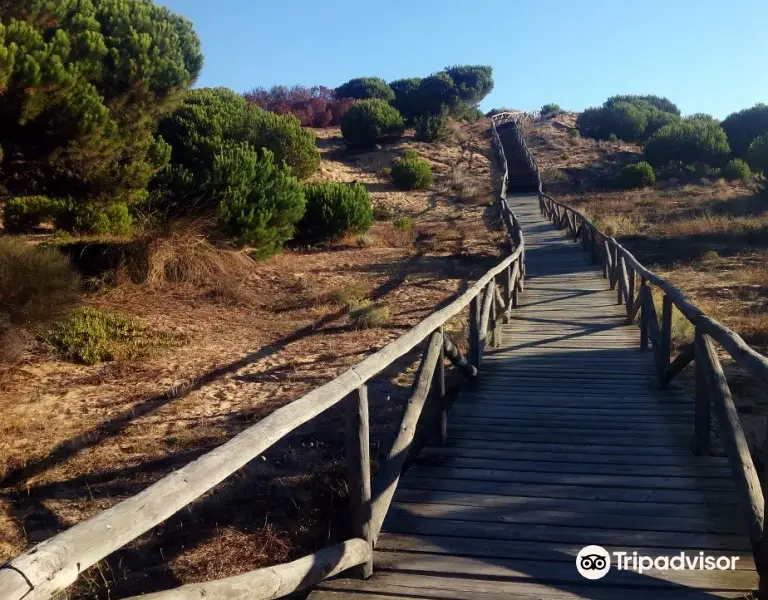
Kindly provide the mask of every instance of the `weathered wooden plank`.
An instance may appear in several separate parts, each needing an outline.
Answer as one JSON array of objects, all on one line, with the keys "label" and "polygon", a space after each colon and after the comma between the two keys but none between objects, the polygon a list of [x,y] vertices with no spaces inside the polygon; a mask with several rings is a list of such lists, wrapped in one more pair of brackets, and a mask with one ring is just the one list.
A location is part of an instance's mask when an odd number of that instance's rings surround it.
[{"label": "weathered wooden plank", "polygon": [[[515,580],[528,580],[571,583],[581,583],[585,580],[572,565],[539,561],[498,559],[491,562],[482,559],[436,554],[375,552],[375,560],[382,570],[437,575],[461,575],[481,578]],[[750,590],[756,583],[755,573],[747,571],[665,570],[650,569],[643,577],[632,571],[613,569],[601,581],[601,585],[621,585],[654,588],[671,586],[684,586],[689,589],[698,589],[731,591],[735,589]]]},{"label": "weathered wooden plank", "polygon": [[568,525],[562,524],[552,525],[504,523],[488,523],[447,519],[434,519],[400,515],[387,522],[387,532],[425,535],[439,535],[448,533],[453,536],[509,540],[526,540],[530,541],[608,545],[664,547],[679,547],[697,551],[735,551],[741,553],[749,551],[749,545],[743,535],[708,533],[690,533],[683,535],[677,532],[633,531],[622,529],[591,529],[578,526],[577,519]]},{"label": "weathered wooden plank", "polygon": [[[312,593],[311,600],[390,600],[407,598],[418,599],[440,598],[448,600],[507,600],[511,598],[518,600],[614,600],[648,600],[649,588],[569,584],[562,582],[555,584],[505,580],[473,578],[462,578],[459,573],[454,577],[388,572],[364,587],[352,580],[339,580],[323,583],[321,590]],[[744,598],[744,591],[666,589],[662,588],[651,588],[653,600],[712,600],[716,598]]]},{"label": "weathered wooden plank", "polygon": [[581,500],[577,499],[517,496],[503,496],[433,490],[425,490],[401,488],[396,493],[395,502],[405,502],[423,504],[446,504],[454,506],[499,509],[514,511],[512,518],[523,517],[530,512],[547,511],[567,512],[576,515],[592,514],[609,515],[626,518],[630,513],[633,519],[637,516],[651,516],[694,521],[707,521],[706,527],[733,527],[733,532],[746,532],[745,525],[739,515],[734,514],[733,505],[725,506],[709,506],[701,504],[663,503],[631,501],[619,502],[600,500]]},{"label": "weathered wooden plank", "polygon": [[[474,557],[538,560],[548,562],[573,564],[575,558],[583,546],[559,542],[541,542],[522,540],[504,540],[477,538],[478,537],[463,538],[450,535],[431,536],[412,534],[385,533],[381,537],[377,549],[386,551],[421,552],[437,554],[459,555]],[[684,549],[676,546],[663,547],[604,545],[609,552],[636,552],[640,555],[652,557],[676,555]],[[735,567],[740,570],[753,570],[755,565],[750,552],[738,551],[733,554],[739,557]]]},{"label": "weathered wooden plank", "polygon": [[733,490],[732,482],[723,478],[701,478],[693,476],[682,477],[660,476],[645,476],[635,475],[629,476],[602,474],[593,475],[535,471],[517,471],[481,468],[459,468],[418,465],[408,470],[409,481],[417,477],[455,479],[495,482],[505,482],[555,484],[573,486],[599,486],[620,487],[629,489],[634,488],[674,489],[695,492],[706,490],[720,491]]},{"label": "weathered wooden plank", "polygon": [[731,474],[728,466],[701,466],[697,468],[691,465],[682,466],[579,463],[541,460],[529,461],[502,459],[431,455],[421,455],[414,464],[422,466],[443,467],[453,469],[463,469],[467,468],[494,471],[502,471],[570,474],[633,476],[655,476],[681,478],[694,478],[698,479],[711,478],[730,480]]}]

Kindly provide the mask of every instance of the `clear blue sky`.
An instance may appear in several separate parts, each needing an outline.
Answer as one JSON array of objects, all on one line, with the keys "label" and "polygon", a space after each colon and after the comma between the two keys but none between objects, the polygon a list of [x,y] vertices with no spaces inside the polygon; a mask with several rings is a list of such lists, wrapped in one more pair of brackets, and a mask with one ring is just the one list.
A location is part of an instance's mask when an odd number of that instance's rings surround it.
[{"label": "clear blue sky", "polygon": [[599,104],[608,96],[621,93],[651,93],[666,96],[678,104],[684,113],[707,112],[721,119],[731,112],[768,99],[768,0],[432,0],[387,0],[381,3],[362,0],[164,0],[165,4],[193,21],[201,38],[206,63],[197,85],[230,87],[239,92],[272,84],[337,85],[355,76],[380,76],[387,80],[426,75],[452,64],[490,64],[494,67],[495,89],[482,104],[484,110],[499,106],[532,110],[552,101],[571,111]]}]

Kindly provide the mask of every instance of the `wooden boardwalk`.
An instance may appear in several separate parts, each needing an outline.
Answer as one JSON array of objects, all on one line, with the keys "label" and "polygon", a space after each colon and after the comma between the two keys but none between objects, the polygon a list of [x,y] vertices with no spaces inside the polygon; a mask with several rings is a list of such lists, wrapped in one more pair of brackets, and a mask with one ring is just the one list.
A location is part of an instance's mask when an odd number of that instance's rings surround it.
[{"label": "wooden boardwalk", "polygon": [[[639,329],[626,324],[626,313],[600,273],[574,243],[540,216],[536,195],[514,197],[509,202],[523,224],[528,272],[526,290],[508,325],[503,326],[501,345],[485,352],[483,378],[463,392],[449,415],[449,444],[427,447],[401,480],[374,554],[375,575],[368,581],[345,578],[324,582],[309,596],[314,600],[421,598],[635,599],[740,598],[758,585],[747,533],[726,459],[694,456],[690,450],[694,428],[692,400],[680,388],[657,389],[651,353],[639,351]],[[646,556],[700,555],[739,556],[735,571],[699,570],[638,572],[612,568],[602,580],[590,581],[579,576],[574,560],[581,547],[592,544]]]}]

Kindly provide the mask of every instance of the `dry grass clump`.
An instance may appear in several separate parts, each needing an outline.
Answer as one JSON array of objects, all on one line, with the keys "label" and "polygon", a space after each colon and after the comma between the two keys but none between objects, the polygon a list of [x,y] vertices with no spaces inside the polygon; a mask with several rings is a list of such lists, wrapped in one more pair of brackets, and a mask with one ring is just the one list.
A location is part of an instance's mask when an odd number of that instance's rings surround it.
[{"label": "dry grass clump", "polygon": [[355,329],[369,329],[379,327],[388,323],[391,317],[389,307],[381,303],[374,303],[369,300],[363,300],[349,310],[349,318],[352,325]]},{"label": "dry grass clump", "polygon": [[148,264],[145,283],[152,286],[168,283],[187,283],[195,285],[217,285],[222,282],[241,281],[252,269],[254,261],[245,252],[213,245],[206,234],[204,224],[193,224],[164,236],[155,237],[149,242],[148,253]]},{"label": "dry grass clump", "polygon": [[345,309],[349,309],[358,305],[366,299],[370,293],[369,289],[361,284],[353,282],[351,283],[346,283],[339,288],[330,292],[329,296],[331,301]]},{"label": "dry grass clump", "polygon": [[0,363],[11,364],[20,360],[35,334],[76,305],[79,300],[79,277],[72,269],[67,258],[54,249],[37,248],[21,239],[3,236],[0,240]]},{"label": "dry grass clump", "polygon": [[593,221],[598,228],[604,233],[612,237],[634,235],[638,232],[638,225],[634,219],[628,215],[616,214],[609,214],[605,215],[600,215]]}]

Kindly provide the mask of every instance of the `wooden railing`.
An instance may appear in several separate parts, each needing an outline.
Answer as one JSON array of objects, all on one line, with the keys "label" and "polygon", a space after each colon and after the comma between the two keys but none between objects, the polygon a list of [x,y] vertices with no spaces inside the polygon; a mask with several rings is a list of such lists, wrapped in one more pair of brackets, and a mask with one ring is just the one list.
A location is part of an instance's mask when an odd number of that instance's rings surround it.
[{"label": "wooden railing", "polygon": [[[247,591],[249,600],[279,598],[353,567],[357,576],[368,577],[372,571],[373,547],[393,497],[405,461],[413,442],[417,424],[429,394],[440,404],[438,430],[443,443],[447,434],[444,358],[448,359],[465,375],[477,378],[484,346],[498,343],[500,323],[508,317],[524,284],[524,242],[518,221],[506,202],[507,168],[497,132],[492,124],[493,138],[504,172],[499,208],[511,242],[510,254],[444,308],[430,315],[402,336],[326,384],[274,412],[219,447],[165,477],[138,494],[41,543],[0,567],[0,600],[47,600],[74,583],[82,572],[176,513],[224,480],[294,430],[340,402],[347,403],[347,438],[346,451],[353,538],[290,563],[257,570],[234,577],[143,595],[141,599],[165,600],[187,598],[232,599]],[[370,473],[367,381],[428,339],[395,440],[372,483]],[[469,307],[470,356],[464,357],[443,331],[444,324]]]},{"label": "wooden railing", "polygon": [[[541,212],[559,228],[564,230],[590,254],[593,262],[602,266],[604,276],[616,291],[617,303],[626,305],[627,323],[639,322],[641,349],[652,348],[658,383],[661,387],[667,386],[690,362],[695,361],[694,450],[697,455],[710,454],[710,407],[714,407],[720,426],[720,434],[746,518],[751,544],[760,576],[761,597],[768,597],[768,549],[765,518],[765,500],[742,426],[715,345],[719,344],[743,370],[764,384],[768,384],[768,359],[751,348],[739,335],[707,315],[687,298],[680,289],[646,268],[625,248],[613,238],[604,234],[579,211],[554,199],[540,190],[539,199]],[[682,347],[672,360],[671,349],[673,306],[696,328],[694,341]],[[660,316],[655,306],[652,290],[653,285],[664,292]]]}]

